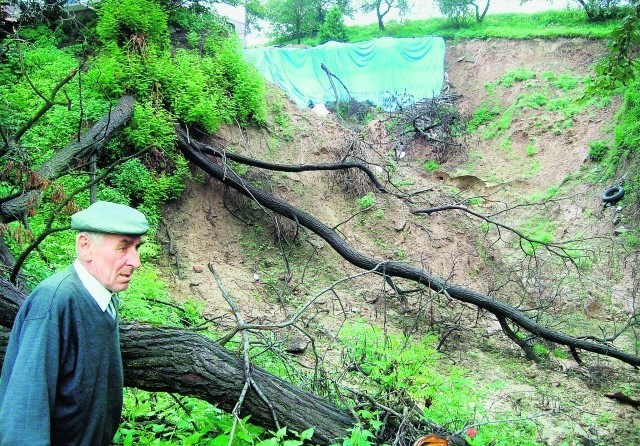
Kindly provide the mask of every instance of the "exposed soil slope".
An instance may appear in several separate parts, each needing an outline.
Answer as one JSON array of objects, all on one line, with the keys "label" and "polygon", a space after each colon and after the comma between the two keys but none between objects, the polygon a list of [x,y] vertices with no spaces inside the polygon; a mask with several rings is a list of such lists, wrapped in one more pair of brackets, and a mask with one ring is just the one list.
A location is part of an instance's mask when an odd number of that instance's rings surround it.
[{"label": "exposed soil slope", "polygon": [[[412,262],[451,280],[486,293],[504,286],[506,299],[532,306],[534,301],[549,306],[549,314],[568,320],[558,328],[576,331],[622,321],[636,307],[632,263],[612,236],[621,213],[614,207],[605,208],[599,197],[604,185],[590,181],[595,166],[588,160],[589,143],[595,140],[609,141],[617,102],[593,104],[574,111],[546,106],[550,101],[561,97],[567,85],[553,79],[581,78],[590,73],[590,65],[607,50],[604,42],[578,39],[518,41],[498,40],[450,43],[446,51],[447,76],[452,89],[461,96],[456,106],[468,117],[483,105],[504,117],[504,111],[513,108],[510,118],[501,128],[488,121],[461,142],[465,148],[453,151],[449,160],[433,173],[422,167],[432,156],[430,145],[416,141],[403,158],[394,160],[383,122],[370,122],[361,138],[371,144],[364,155],[369,161],[394,167],[394,177],[405,193],[420,193],[411,201],[376,193],[376,208],[353,217],[360,209],[357,198],[342,191],[329,173],[268,174],[250,169],[248,177],[332,226],[338,226],[348,242],[369,256]],[[291,242],[295,230],[283,219],[274,221],[198,173],[181,198],[165,209],[165,220],[178,254],[162,256],[166,277],[176,298],[203,301],[206,314],[224,326],[231,323],[230,311],[206,265],[212,263],[248,321],[271,323],[285,320],[301,304],[334,281],[357,272],[314,235],[300,233],[297,243]],[[638,412],[604,397],[604,393],[625,389],[640,393],[637,374],[619,363],[590,358],[588,367],[552,355],[540,366],[524,359],[520,350],[506,340],[497,323],[444,299],[430,309],[430,327],[437,330],[458,314],[461,328],[443,346],[451,359],[469,370],[481,385],[503,378],[508,385],[490,397],[496,407],[506,407],[524,417],[536,417],[542,444],[579,444],[580,438],[591,438],[595,444],[628,444],[640,427]],[[357,135],[330,116],[324,117],[294,107],[275,89],[269,99],[273,120],[267,128],[243,132],[232,126],[218,133],[232,151],[265,160],[291,164],[335,161],[341,157]],[[519,257],[515,238],[508,232],[487,231],[480,221],[456,211],[413,217],[408,208],[460,203],[478,196],[476,212],[498,212],[527,198],[560,186],[561,193],[543,205],[518,207],[500,221],[520,229],[538,218],[553,222],[553,240],[600,237],[587,243],[593,255],[583,269],[573,273],[570,262],[560,276],[553,257]],[[380,279],[366,276],[339,288],[337,298],[324,294],[309,308],[305,321],[319,341],[334,338],[345,321],[364,319],[396,330],[416,317],[415,308],[408,308],[395,299]],[[517,70],[534,73],[535,77],[506,86],[495,82]],[[532,97],[538,91],[548,100],[528,106],[513,106]],[[276,227],[280,228],[290,242],[278,249]],[[322,346],[326,360],[339,357],[339,350]],[[276,337],[287,342],[296,333],[281,329]],[[288,253],[286,264],[279,255],[282,251]],[[167,233],[158,236],[168,244]]]}]

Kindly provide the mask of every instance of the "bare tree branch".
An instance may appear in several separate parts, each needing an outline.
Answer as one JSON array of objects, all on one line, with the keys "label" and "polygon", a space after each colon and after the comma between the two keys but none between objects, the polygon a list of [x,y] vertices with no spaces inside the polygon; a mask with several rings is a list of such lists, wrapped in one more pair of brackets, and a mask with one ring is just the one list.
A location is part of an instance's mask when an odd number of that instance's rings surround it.
[{"label": "bare tree branch", "polygon": [[296,222],[320,236],[345,259],[357,267],[368,270],[382,270],[390,276],[403,278],[416,281],[453,299],[474,305],[495,315],[509,320],[516,325],[532,334],[548,341],[614,358],[635,366],[640,365],[640,357],[624,352],[607,343],[588,342],[544,326],[529,317],[521,311],[492,297],[458,285],[452,284],[445,280],[424,270],[400,262],[376,260],[365,256],[347,243],[332,229],[309,214],[276,197],[261,190],[236,175],[229,175],[229,170],[226,166],[217,164],[206,155],[206,145],[187,138],[185,132],[178,128],[178,144],[187,158],[213,177],[243,194],[256,200],[260,205]]}]

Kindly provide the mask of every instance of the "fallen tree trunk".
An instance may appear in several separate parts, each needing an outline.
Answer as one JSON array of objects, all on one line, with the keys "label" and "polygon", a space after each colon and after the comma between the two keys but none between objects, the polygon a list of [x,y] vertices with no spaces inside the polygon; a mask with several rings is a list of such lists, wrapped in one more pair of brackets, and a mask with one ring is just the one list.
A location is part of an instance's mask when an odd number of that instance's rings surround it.
[{"label": "fallen tree trunk", "polygon": [[[379,260],[365,256],[350,245],[334,230],[311,215],[272,195],[254,186],[237,175],[225,164],[218,164],[205,154],[212,150],[204,144],[188,138],[185,132],[178,128],[178,144],[187,158],[212,177],[254,200],[266,208],[293,221],[310,230],[325,240],[335,251],[352,264],[365,270],[374,270],[388,277],[397,277],[415,281],[435,291],[462,302],[470,304],[494,314],[498,320],[509,321],[534,335],[551,342],[567,346],[577,356],[576,348],[614,358],[634,366],[640,366],[640,357],[628,353],[618,349],[607,343],[598,343],[576,338],[541,325],[516,308],[489,296],[464,287],[449,283],[445,280],[424,270],[400,262]],[[505,330],[508,337],[510,330]]]},{"label": "fallen tree trunk", "polygon": [[[165,391],[198,398],[209,402],[230,413],[238,401],[245,382],[243,362],[230,352],[203,335],[184,329],[152,326],[137,324],[122,324],[120,330],[125,382],[126,386],[152,391]],[[281,426],[300,432],[310,427],[314,428],[313,441],[319,444],[328,444],[348,435],[347,430],[357,422],[348,410],[339,408],[318,396],[297,387],[261,369],[251,367],[251,378],[258,386],[267,400],[272,404],[271,409],[253,389],[248,392],[242,406],[241,416],[251,415],[251,423],[274,430],[278,429],[271,410],[275,412]],[[20,304],[26,297],[6,280],[0,278],[0,324],[9,329],[12,325]],[[0,329],[0,361],[3,360],[9,331]]]},{"label": "fallen tree trunk", "polygon": [[[122,353],[125,369],[125,385],[155,391],[175,392],[184,395],[189,395],[208,401],[230,413],[238,401],[244,385],[243,361],[204,336],[182,329],[164,328],[136,325],[121,326]],[[301,432],[310,427],[314,428],[314,441],[326,444],[348,435],[347,430],[357,422],[349,412],[260,369],[251,367],[251,378],[258,386],[271,407],[253,390],[249,391],[242,405],[241,416],[251,415],[250,422],[276,430],[272,409],[282,426]]]},{"label": "fallen tree trunk", "polygon": [[[118,130],[124,126],[130,119],[133,113],[134,97],[126,95],[122,97],[117,105],[77,140],[72,142],[68,145],[54,154],[51,158],[44,162],[36,172],[41,180],[52,180],[66,173],[81,159],[91,154],[100,151]],[[41,188],[28,190],[16,197],[1,204],[0,209],[0,223],[7,223],[18,220],[29,208],[36,204],[42,192]]]}]

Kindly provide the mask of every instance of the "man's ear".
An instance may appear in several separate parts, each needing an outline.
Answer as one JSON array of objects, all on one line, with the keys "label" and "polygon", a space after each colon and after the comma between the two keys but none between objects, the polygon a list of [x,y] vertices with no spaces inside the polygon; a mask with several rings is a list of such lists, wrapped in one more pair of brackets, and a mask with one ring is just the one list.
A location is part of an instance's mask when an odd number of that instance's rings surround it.
[{"label": "man's ear", "polygon": [[77,239],[76,246],[77,250],[78,258],[83,261],[88,262],[91,260],[92,254],[92,242],[91,238],[84,234],[80,234]]}]

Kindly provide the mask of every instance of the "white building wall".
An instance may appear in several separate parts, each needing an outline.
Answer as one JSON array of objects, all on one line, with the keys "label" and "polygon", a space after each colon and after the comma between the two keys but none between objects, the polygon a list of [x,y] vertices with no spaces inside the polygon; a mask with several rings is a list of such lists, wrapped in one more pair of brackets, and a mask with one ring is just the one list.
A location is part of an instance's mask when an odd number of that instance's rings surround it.
[{"label": "white building wall", "polygon": [[224,2],[212,3],[212,9],[220,15],[226,18],[228,23],[233,26],[244,46],[246,46],[246,10],[244,6],[240,5],[234,6]]}]

